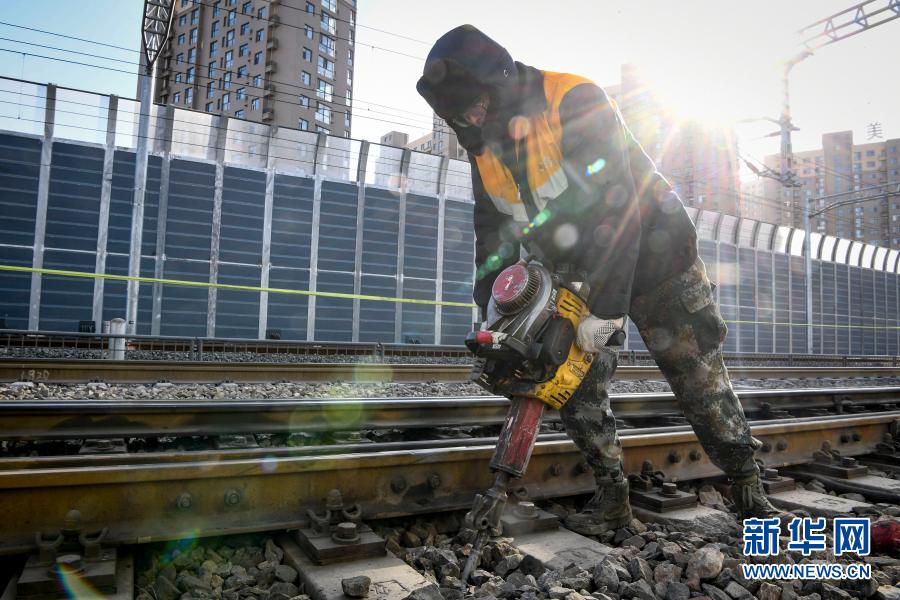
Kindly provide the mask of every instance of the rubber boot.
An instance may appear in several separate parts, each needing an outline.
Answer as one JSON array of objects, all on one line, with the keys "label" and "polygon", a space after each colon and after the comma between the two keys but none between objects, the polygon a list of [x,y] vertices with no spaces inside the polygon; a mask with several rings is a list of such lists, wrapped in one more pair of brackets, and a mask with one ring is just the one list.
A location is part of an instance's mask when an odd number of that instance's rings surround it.
[{"label": "rubber boot", "polygon": [[737,514],[740,521],[751,518],[766,518],[779,517],[784,527],[795,516],[790,513],[779,510],[770,503],[766,494],[758,471],[747,475],[734,477],[731,492]]},{"label": "rubber boot", "polygon": [[594,495],[581,512],[566,518],[563,523],[568,529],[584,535],[596,535],[628,525],[632,519],[632,513],[629,501],[629,487],[628,480],[624,478],[618,479],[607,479],[597,481],[598,486]]}]

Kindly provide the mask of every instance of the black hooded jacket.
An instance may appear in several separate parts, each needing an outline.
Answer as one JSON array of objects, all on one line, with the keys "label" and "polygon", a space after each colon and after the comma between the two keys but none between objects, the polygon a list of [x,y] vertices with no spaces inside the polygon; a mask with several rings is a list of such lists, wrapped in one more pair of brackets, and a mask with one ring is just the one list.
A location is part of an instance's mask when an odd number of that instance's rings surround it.
[{"label": "black hooded jacket", "polygon": [[[530,232],[529,248],[535,244],[550,261],[585,272],[592,291],[588,300],[593,315],[611,319],[628,313],[632,297],[647,292],[662,282],[688,269],[697,259],[696,231],[678,197],[628,130],[617,110],[598,85],[580,84],[569,90],[558,107],[562,129],[562,164],[570,184],[550,205],[552,218]],[[530,115],[547,110],[542,71],[513,61],[506,50],[474,27],[466,24],[447,33],[436,42],[426,61],[425,71],[416,88],[456,133],[462,145],[469,151],[475,200],[476,272],[474,299],[479,306],[486,307],[495,276],[518,259],[522,232],[509,216],[498,211],[484,189],[475,158],[488,146],[514,175],[524,173],[524,162],[508,132],[510,119],[517,115]],[[458,126],[454,121],[481,93],[490,94],[489,116],[482,128]],[[604,162],[600,171],[590,172],[601,156]]]}]

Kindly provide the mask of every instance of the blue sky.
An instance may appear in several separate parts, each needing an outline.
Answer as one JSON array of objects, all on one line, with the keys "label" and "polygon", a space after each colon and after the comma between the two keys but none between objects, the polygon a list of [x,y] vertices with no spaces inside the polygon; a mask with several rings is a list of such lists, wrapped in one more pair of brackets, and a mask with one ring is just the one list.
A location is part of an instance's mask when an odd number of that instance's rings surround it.
[{"label": "blue sky", "polygon": [[[376,139],[393,128],[418,136],[430,128],[431,112],[413,88],[423,62],[395,52],[424,58],[432,41],[445,31],[466,21],[476,25],[506,46],[517,60],[545,69],[578,73],[605,85],[617,83],[622,62],[637,63],[677,105],[699,115],[733,119],[778,115],[781,103],[777,59],[799,48],[795,30],[854,4],[848,0],[761,0],[754,2],[700,0],[619,2],[559,0],[555,2],[460,0],[359,0],[355,78],[353,138]],[[795,123],[802,129],[794,135],[796,151],[817,148],[824,132],[852,129],[856,143],[865,142],[867,123],[881,121],[886,137],[900,137],[900,80],[893,76],[900,51],[900,19],[818,51],[815,56],[797,67],[792,78],[792,105]],[[0,4],[0,21],[53,31],[139,50],[141,0],[33,0]],[[1,52],[0,75],[132,97],[136,96],[136,76]],[[136,62],[138,53],[83,43],[0,25],[0,48],[64,57],[68,53],[28,46],[8,40],[21,40]],[[771,124],[741,126],[742,147],[757,156],[778,152],[777,140],[762,137],[772,129]],[[136,71],[132,65],[69,55],[70,60],[100,63],[122,70]],[[390,35],[365,26],[405,36]]]}]

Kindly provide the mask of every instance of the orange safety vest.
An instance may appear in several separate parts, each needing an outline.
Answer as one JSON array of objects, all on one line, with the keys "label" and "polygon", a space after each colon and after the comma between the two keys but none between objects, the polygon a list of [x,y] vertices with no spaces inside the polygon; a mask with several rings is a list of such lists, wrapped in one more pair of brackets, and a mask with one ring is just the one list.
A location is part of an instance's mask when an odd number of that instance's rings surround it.
[{"label": "orange safety vest", "polygon": [[[559,106],[565,95],[574,87],[592,81],[575,75],[542,71],[545,97],[547,101],[547,110],[526,117],[522,116],[515,118],[510,126],[516,129],[513,133],[524,137],[527,156],[527,179],[537,210],[542,210],[548,202],[556,198],[568,188],[568,179],[562,167],[562,127],[560,123]],[[518,223],[527,224],[530,220],[520,195],[515,179],[510,171],[489,147],[482,154],[476,156],[476,163],[484,189],[499,212],[509,215]]]}]

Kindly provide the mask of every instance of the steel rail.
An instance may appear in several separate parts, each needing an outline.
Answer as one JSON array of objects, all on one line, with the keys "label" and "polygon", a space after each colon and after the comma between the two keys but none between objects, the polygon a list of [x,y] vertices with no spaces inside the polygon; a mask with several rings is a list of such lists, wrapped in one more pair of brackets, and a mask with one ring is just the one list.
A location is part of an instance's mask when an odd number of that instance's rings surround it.
[{"label": "steel rail", "polygon": [[[343,342],[224,338],[132,335],[126,336],[111,334],[16,330],[0,330],[0,348],[11,350],[65,349],[105,351],[111,339],[126,338],[126,352],[176,352],[190,354],[196,360],[208,353],[225,354],[244,353],[268,355],[391,357],[445,357],[466,358],[471,355],[463,345],[402,344],[369,342]],[[775,362],[789,366],[810,365],[848,366],[855,364],[873,366],[890,366],[898,364],[898,356],[882,355],[844,355],[745,353],[725,352],[724,356],[726,363],[748,365]],[[648,351],[632,351],[620,352],[620,364],[653,363]]]},{"label": "steel rail", "polygon": [[[219,383],[225,381],[241,383],[268,383],[284,381],[306,382],[405,383],[418,383],[430,381],[453,382],[469,381],[470,366],[462,364],[411,364],[366,362],[352,363],[275,363],[133,360],[117,361],[94,359],[70,360],[48,359],[1,359],[0,364],[0,382],[28,381],[50,383],[83,383],[92,382],[150,384],[162,381],[177,383]],[[779,378],[866,377],[900,376],[900,366],[864,366],[842,367],[805,366],[748,366],[735,365],[727,367],[732,378],[769,379]],[[663,379],[656,365],[622,365],[616,371],[615,380]]]},{"label": "steel rail", "polygon": [[[22,440],[181,436],[205,436],[291,433],[296,432],[356,432],[364,430],[404,429],[500,425],[506,417],[509,400],[494,396],[469,396],[465,397],[373,398],[335,398],[208,400],[13,400],[0,402],[0,440]],[[803,416],[825,410],[842,414],[865,409],[893,410],[900,401],[900,387],[872,387],[868,388],[822,388],[779,390],[742,390],[737,393],[746,413],[753,415],[777,415],[779,411],[799,411]],[[672,393],[611,394],[612,407],[618,419],[645,420],[682,415]],[[548,411],[544,421],[559,421],[558,411]]]},{"label": "steel rail", "polygon": [[[366,519],[466,508],[475,494],[491,485],[488,463],[494,447],[489,444],[381,451],[374,444],[369,452],[306,456],[302,455],[241,458],[230,460],[152,461],[145,464],[72,466],[35,469],[0,469],[0,506],[4,506],[4,518],[0,523],[0,554],[32,550],[36,531],[57,532],[68,510],[79,509],[86,531],[108,527],[107,540],[114,543],[133,543],[301,527],[305,508],[320,508],[329,490],[340,489],[346,502],[359,503]],[[900,410],[873,415],[835,417],[752,423],[752,433],[766,444],[759,457],[770,467],[807,463],[826,440],[848,457],[871,453],[884,435],[896,431]],[[693,432],[684,427],[650,432],[635,430],[622,437],[626,472],[639,472],[645,460],[660,468],[674,481],[721,475],[704,454]],[[519,489],[531,498],[538,499],[590,492],[594,485],[593,477],[571,440],[539,440]]]}]

